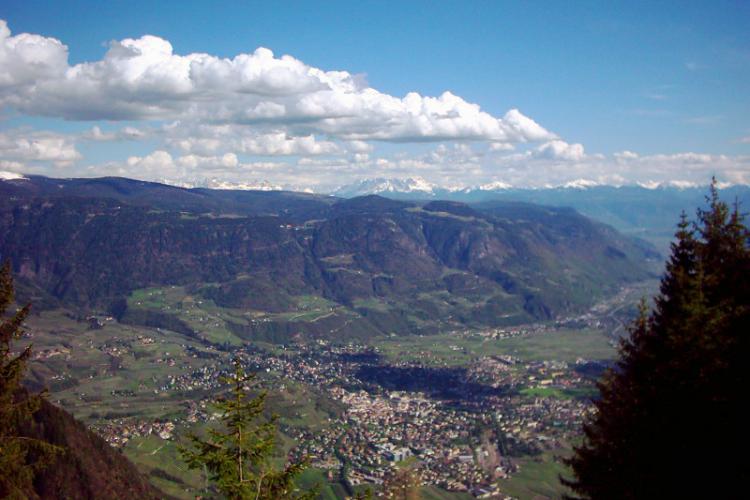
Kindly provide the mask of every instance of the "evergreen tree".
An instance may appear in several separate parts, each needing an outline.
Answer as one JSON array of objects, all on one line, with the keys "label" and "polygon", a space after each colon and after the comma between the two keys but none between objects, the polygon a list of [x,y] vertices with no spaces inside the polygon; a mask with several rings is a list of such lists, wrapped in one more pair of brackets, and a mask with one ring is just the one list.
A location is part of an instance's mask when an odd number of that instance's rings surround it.
[{"label": "evergreen tree", "polygon": [[14,300],[14,288],[11,273],[10,263],[6,262],[0,269],[0,498],[26,498],[27,494],[33,491],[33,479],[36,472],[47,466],[60,450],[54,445],[22,435],[23,428],[29,425],[32,416],[40,407],[43,394],[30,394],[21,385],[32,350],[31,344],[18,353],[13,351],[13,342],[21,338],[23,331],[22,325],[30,310],[29,304],[9,315],[8,310]]},{"label": "evergreen tree", "polygon": [[696,223],[691,224],[683,213],[654,309],[649,315],[644,302],[639,317],[631,327],[630,337],[621,341],[619,361],[599,382],[600,396],[595,402],[596,412],[584,425],[584,440],[568,463],[573,469],[574,479],[562,481],[583,497],[595,499],[644,498],[737,498],[743,487],[743,461],[746,427],[741,407],[748,382],[748,327],[750,323],[750,256],[748,233],[737,205],[732,212],[721,200],[714,180],[708,199],[708,210],[698,210]]},{"label": "evergreen tree", "polygon": [[267,422],[261,423],[267,392],[263,392],[249,400],[246,391],[255,379],[255,374],[246,374],[239,359],[234,359],[234,374],[223,381],[231,385],[230,397],[217,399],[215,405],[222,413],[223,429],[209,428],[207,440],[195,435],[188,436],[193,447],[181,449],[182,455],[191,469],[207,470],[211,479],[224,497],[234,500],[259,499],[267,500],[288,499],[302,500],[315,498],[316,491],[301,492],[295,487],[294,480],[307,466],[306,462],[288,464],[284,469],[277,470],[269,462],[275,448],[276,438],[276,416]]}]

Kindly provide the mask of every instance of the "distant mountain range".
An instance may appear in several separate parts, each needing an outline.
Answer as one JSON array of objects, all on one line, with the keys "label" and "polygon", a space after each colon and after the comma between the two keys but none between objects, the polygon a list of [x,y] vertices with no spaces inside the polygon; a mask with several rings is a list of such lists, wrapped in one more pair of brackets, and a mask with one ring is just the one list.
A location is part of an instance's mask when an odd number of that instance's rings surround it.
[{"label": "distant mountain range", "polygon": [[[21,292],[41,307],[67,306],[84,311],[111,311],[124,319],[123,299],[137,288],[179,285],[221,307],[277,314],[264,322],[238,320],[227,328],[246,338],[342,337],[393,333],[430,332],[454,328],[521,323],[579,311],[626,283],[653,276],[662,258],[645,242],[625,237],[610,227],[590,220],[571,209],[492,200],[470,205],[454,201],[400,201],[373,195],[349,199],[291,192],[190,189],[119,178],[83,179],[30,178],[0,181],[0,257],[12,259]],[[291,320],[284,313],[297,310],[301,295],[318,297],[331,303],[331,314],[313,321]],[[181,329],[178,317],[149,317],[140,320]]]},{"label": "distant mountain range", "polygon": [[[399,179],[391,178],[380,178],[364,179],[355,183],[343,186],[333,190],[331,194],[343,197],[351,197],[375,194],[383,195],[388,194],[414,196],[412,195],[434,197],[441,189],[435,184],[431,183],[420,177]],[[442,191],[449,191],[443,188]]]},{"label": "distant mountain range", "polygon": [[[436,184],[418,176],[405,178],[366,178],[353,183],[341,186],[330,192],[337,196],[348,197],[361,196],[371,194],[393,194],[399,196],[403,195],[409,198],[420,195],[435,198],[459,198],[463,201],[476,201],[481,198],[507,192],[534,192],[599,189],[604,188],[646,190],[644,191],[667,190],[682,191],[700,189],[705,189],[705,186],[677,181],[673,182],[658,183],[652,182],[632,185],[612,186],[585,179],[573,180],[560,185],[537,188],[516,187],[501,181],[496,181],[473,186],[448,186]],[[748,186],[738,185],[734,187],[750,189]],[[732,187],[726,184],[725,188]]]},{"label": "distant mountain range", "polygon": [[[653,244],[663,256],[668,254],[680,212],[684,210],[692,217],[696,208],[704,204],[708,188],[682,182],[660,183],[647,183],[639,185],[615,186],[602,185],[590,180],[580,179],[559,186],[543,188],[518,188],[499,181],[471,187],[457,186],[441,186],[419,177],[404,178],[372,178],[358,181],[308,199],[349,198],[374,194],[393,199],[407,201],[447,200],[472,204],[490,201],[512,201],[554,206],[567,206],[575,209],[586,216],[610,225],[627,235],[643,238]],[[216,179],[187,180],[179,186],[142,182],[141,185],[160,186],[147,189],[133,197],[144,203],[159,197],[159,193],[177,187],[188,188],[185,192],[177,196],[166,196],[166,202],[173,208],[180,206],[189,209],[196,200],[195,193],[203,193],[200,204],[210,203],[209,198],[225,207],[230,197],[241,205],[249,202],[247,198],[231,193],[241,191],[295,192],[295,194],[265,199],[272,204],[281,199],[304,203],[301,192],[313,195],[311,188],[284,187],[262,180],[251,180],[239,183],[233,183]],[[67,179],[65,192],[70,193],[72,189],[84,196],[89,195],[87,185],[105,190],[101,194],[120,199],[125,193],[112,192],[112,185],[104,185],[104,179]],[[750,187],[742,185],[724,185],[721,190],[722,197],[729,202],[739,201],[742,209],[750,206]],[[45,195],[53,195],[54,180],[30,175],[34,188]],[[0,171],[0,181],[21,184],[25,176]],[[265,203],[254,196],[252,204]],[[209,194],[215,190],[228,194]]]},{"label": "distant mountain range", "polygon": [[[651,242],[664,254],[668,253],[680,212],[684,210],[693,217],[696,207],[704,205],[708,188],[678,182],[672,183],[623,186],[618,187],[603,185],[583,179],[567,183],[561,186],[536,189],[518,188],[499,182],[466,188],[441,187],[418,177],[403,179],[367,179],[335,190],[333,194],[344,197],[349,197],[375,194],[401,200],[436,199],[457,201],[471,204],[489,201],[512,201],[574,208],[582,214],[610,225],[626,234],[643,238]],[[721,196],[730,203],[736,200],[747,210],[750,205],[750,187],[742,185],[723,186]]]}]

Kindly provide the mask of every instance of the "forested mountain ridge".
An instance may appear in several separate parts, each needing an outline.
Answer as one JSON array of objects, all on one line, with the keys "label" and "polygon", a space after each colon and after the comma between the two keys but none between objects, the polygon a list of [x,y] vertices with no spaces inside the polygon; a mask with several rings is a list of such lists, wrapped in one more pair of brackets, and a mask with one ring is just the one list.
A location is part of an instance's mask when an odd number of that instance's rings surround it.
[{"label": "forested mountain ridge", "polygon": [[[346,200],[297,193],[241,192],[190,190],[124,179],[56,180],[34,177],[26,181],[0,182],[0,254],[13,262],[20,290],[39,304],[72,306],[87,311],[105,311],[136,289],[177,284],[223,307],[280,313],[293,310],[300,295],[321,296],[342,310],[316,324],[261,326],[281,333],[320,336],[335,330],[343,335],[355,329],[361,334],[427,332],[452,326],[495,325],[550,318],[582,309],[623,284],[650,276],[649,265],[660,258],[649,246],[584,217],[573,210],[516,203],[494,203],[479,210],[457,202],[410,203],[369,196]],[[250,336],[258,326],[235,324],[231,327]]]},{"label": "forested mountain ridge", "polygon": [[185,188],[152,182],[116,177],[57,179],[40,176],[28,176],[28,178],[0,181],[0,195],[10,200],[25,200],[37,198],[63,199],[68,198],[89,198],[115,200],[135,206],[139,206],[169,211],[185,211],[197,213],[230,213],[246,215],[277,215],[284,214],[292,218],[298,213],[309,214],[333,204],[337,199],[330,196],[281,191],[246,191],[216,190],[201,188]]},{"label": "forested mountain ridge", "polygon": [[36,474],[34,478],[33,490],[24,492],[29,499],[94,499],[98,498],[119,499],[139,498],[144,499],[168,498],[165,494],[153,486],[149,482],[128,459],[80,422],[74,419],[68,412],[44,400],[41,407],[23,427],[20,435],[44,441],[62,447],[63,453],[52,461],[50,465]]},{"label": "forested mountain ridge", "polygon": [[[494,183],[463,189],[440,187],[418,178],[405,180],[391,179],[376,179],[366,180],[337,190],[334,194],[345,197],[377,194],[399,200],[431,200],[440,199],[468,203],[480,208],[496,202],[520,202],[556,206],[570,206],[586,216],[612,226],[627,235],[637,236],[651,242],[663,255],[669,253],[675,227],[675,215],[684,210],[691,214],[696,207],[704,206],[706,187],[676,182],[676,183],[613,186],[584,181],[571,182],[561,186],[542,188],[520,188],[501,183]],[[742,206],[747,206],[750,201],[750,186],[740,184],[736,185],[724,185],[720,191],[721,198],[729,204],[739,201]]]}]

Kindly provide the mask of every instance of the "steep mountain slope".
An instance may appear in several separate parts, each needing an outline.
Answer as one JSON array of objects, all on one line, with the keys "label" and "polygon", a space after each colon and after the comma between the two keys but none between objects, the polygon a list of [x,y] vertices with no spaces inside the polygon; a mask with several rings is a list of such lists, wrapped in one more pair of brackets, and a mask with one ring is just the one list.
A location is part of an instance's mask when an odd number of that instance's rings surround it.
[{"label": "steep mountain slope", "polygon": [[[659,258],[651,249],[571,210],[518,204],[489,204],[478,210],[456,202],[434,202],[424,205],[371,196],[342,200],[283,193],[218,193],[208,190],[170,192],[171,188],[148,185],[113,200],[109,191],[99,197],[40,195],[46,187],[5,198],[0,202],[0,255],[13,261],[21,290],[36,294],[35,303],[56,302],[86,310],[112,309],[122,318],[126,313],[121,299],[140,288],[180,284],[222,307],[281,314],[296,311],[301,296],[318,296],[333,303],[331,314],[305,322],[282,317],[263,322],[236,320],[227,326],[240,337],[344,336],[383,333],[427,332],[463,326],[497,325],[549,318],[584,308],[597,298],[627,282],[648,277],[648,263]],[[166,209],[167,198],[202,196],[222,202],[219,208],[201,200],[191,212],[183,203],[179,211]],[[249,199],[273,215],[243,215],[236,210],[240,204],[251,214]],[[152,206],[145,203],[154,189],[161,194]],[[154,314],[139,320],[175,322]]]},{"label": "steep mountain slope", "polygon": [[[493,201],[521,202],[557,206],[569,206],[587,216],[610,225],[626,234],[641,237],[652,243],[664,254],[669,254],[669,243],[673,238],[678,214],[684,209],[690,216],[695,208],[705,203],[706,186],[690,187],[669,184],[654,186],[608,186],[585,180],[573,181],[563,186],[537,189],[517,188],[498,182],[470,188],[452,188],[431,184],[423,179],[379,179],[363,180],[336,190],[335,194],[343,197],[376,194],[400,200],[429,200],[442,199],[474,204]],[[735,185],[721,189],[721,197],[731,204],[736,200],[746,207],[750,201],[750,186]]]},{"label": "steep mountain slope", "polygon": [[[660,252],[666,255],[669,253],[669,244],[673,239],[679,214],[682,210],[693,216],[696,207],[705,206],[707,190],[706,186],[685,188],[662,186],[650,189],[639,186],[614,187],[610,186],[595,186],[584,188],[561,188],[537,190],[508,190],[484,194],[490,199],[572,207],[586,216],[611,225],[626,234],[643,238],[655,245]],[[731,186],[720,190],[720,196],[730,204],[737,201],[744,207],[750,202],[750,186]]]},{"label": "steep mountain slope", "polygon": [[27,492],[28,498],[51,499],[130,499],[134,498],[145,499],[165,498],[164,494],[150,484],[147,479],[140,474],[134,465],[102,439],[73,418],[70,414],[44,400],[42,405],[24,431],[23,435],[46,441],[64,448],[66,452],[47,468],[35,476],[34,491]]}]

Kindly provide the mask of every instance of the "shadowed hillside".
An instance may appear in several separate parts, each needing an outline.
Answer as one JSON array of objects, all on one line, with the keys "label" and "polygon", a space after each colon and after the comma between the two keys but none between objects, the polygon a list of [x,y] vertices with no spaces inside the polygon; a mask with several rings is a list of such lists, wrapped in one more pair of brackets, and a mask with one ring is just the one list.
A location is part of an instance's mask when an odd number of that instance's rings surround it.
[{"label": "shadowed hillside", "polygon": [[131,462],[101,438],[86,428],[84,424],[75,420],[70,414],[46,401],[42,401],[42,405],[22,431],[21,435],[31,437],[57,445],[64,449],[64,453],[55,459],[51,465],[35,475],[33,491],[25,492],[29,498],[50,499],[134,499],[154,499],[167,497],[163,493],[150,484],[146,478],[142,476]]},{"label": "shadowed hillside", "polygon": [[[659,258],[646,244],[624,237],[611,228],[585,218],[572,210],[524,204],[492,204],[477,210],[457,202],[408,203],[372,196],[344,200],[291,193],[190,190],[120,179],[58,181],[44,178],[0,183],[7,194],[0,203],[0,247],[3,258],[11,258],[19,279],[19,290],[40,305],[71,305],[82,311],[111,310],[120,317],[127,317],[122,300],[135,290],[168,285],[181,285],[221,307],[276,313],[282,317],[264,323],[235,321],[226,325],[240,337],[285,340],[297,336],[368,336],[379,333],[431,332],[468,325],[503,325],[553,317],[582,309],[623,284],[649,277],[649,265]],[[294,312],[300,296],[316,296],[331,302],[336,310],[313,321],[291,321],[282,314]],[[159,318],[139,315],[152,326]]]}]

